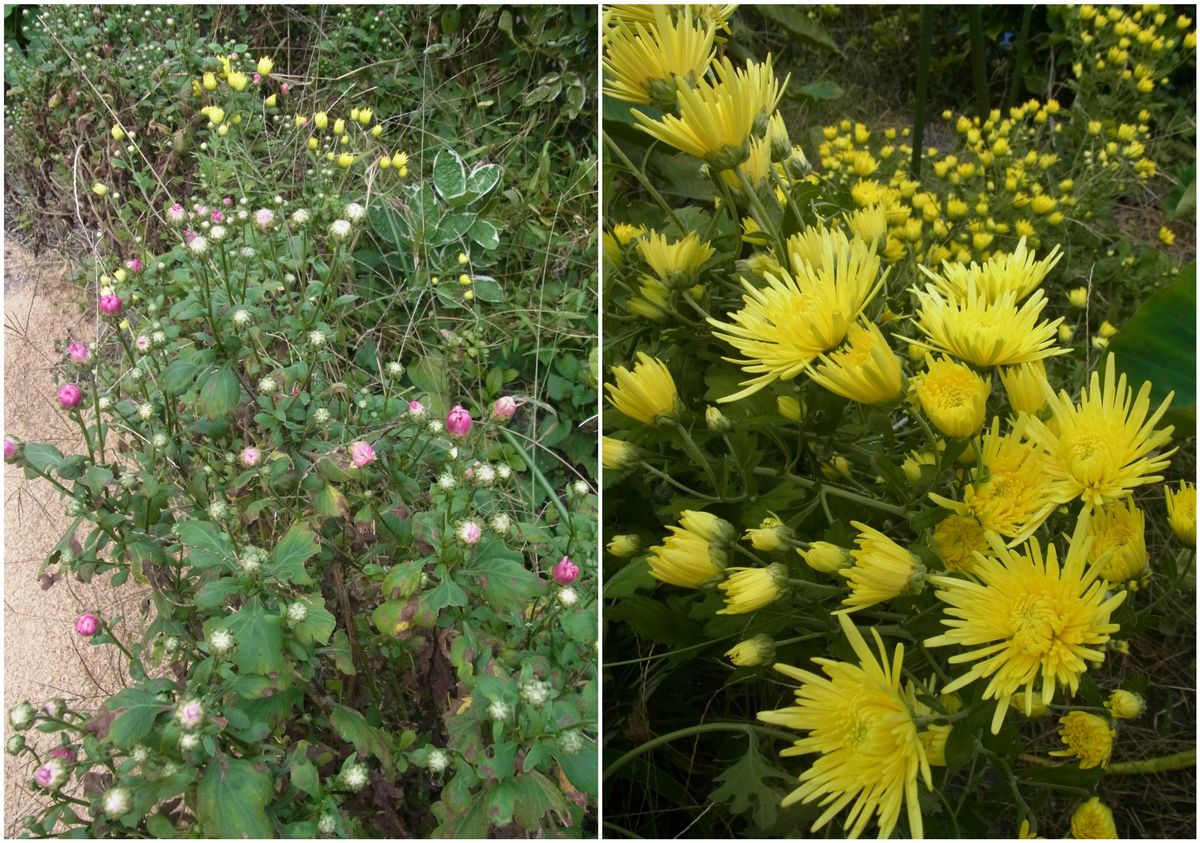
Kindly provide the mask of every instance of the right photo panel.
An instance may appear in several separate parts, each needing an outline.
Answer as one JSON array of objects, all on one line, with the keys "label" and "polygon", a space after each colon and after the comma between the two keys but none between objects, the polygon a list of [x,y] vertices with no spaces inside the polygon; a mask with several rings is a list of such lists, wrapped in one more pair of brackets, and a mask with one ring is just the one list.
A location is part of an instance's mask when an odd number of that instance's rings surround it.
[{"label": "right photo panel", "polygon": [[602,9],[603,97],[603,832],[606,837],[1196,838],[1195,344],[1196,6],[771,6],[610,4]]}]

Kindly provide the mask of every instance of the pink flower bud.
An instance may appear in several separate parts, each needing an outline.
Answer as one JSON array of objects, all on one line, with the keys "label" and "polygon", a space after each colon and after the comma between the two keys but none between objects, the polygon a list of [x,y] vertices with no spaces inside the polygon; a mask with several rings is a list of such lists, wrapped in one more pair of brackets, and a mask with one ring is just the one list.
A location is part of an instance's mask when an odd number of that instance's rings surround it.
[{"label": "pink flower bud", "polygon": [[48,788],[58,775],[58,768],[54,765],[48,763],[42,765],[35,771],[34,780],[41,788]]},{"label": "pink flower bud", "polygon": [[210,215],[211,221],[214,223],[221,223],[224,218],[224,213],[219,210],[213,210]]},{"label": "pink flower bud", "polygon": [[251,446],[244,449],[241,454],[241,462],[246,467],[253,467],[258,465],[261,459],[261,453],[259,449]]},{"label": "pink flower bud", "polygon": [[195,238],[198,235],[189,228],[185,228],[184,232],[185,241],[190,244]]},{"label": "pink flower bud", "polygon": [[99,310],[106,315],[112,316],[119,315],[122,310],[122,302],[120,298],[114,295],[105,295],[100,297],[99,302]]},{"label": "pink flower bud", "polygon": [[289,83],[285,82],[280,85],[280,93],[286,95],[290,89]]},{"label": "pink flower bud", "polygon": [[257,84],[261,83],[262,79],[261,75],[259,73],[255,72],[252,77],[253,83]]},{"label": "pink flower bud", "polygon": [[233,203],[232,197],[224,197],[222,200],[222,204],[226,207],[231,207]]},{"label": "pink flower bud", "polygon": [[465,544],[470,545],[474,545],[478,544],[482,536],[482,528],[476,521],[465,521],[459,527],[457,533],[459,540]]},{"label": "pink flower bud", "polygon": [[8,437],[4,437],[4,458],[6,462],[11,462],[18,458],[20,451],[20,447],[16,441]]},{"label": "pink flower bud", "polygon": [[91,636],[96,634],[100,629],[101,623],[98,617],[94,614],[90,612],[85,612],[76,619],[75,624],[75,631],[82,636]]},{"label": "pink flower bud", "polygon": [[561,585],[568,585],[574,582],[577,578],[580,572],[579,567],[572,562],[568,556],[564,556],[554,567],[552,571],[553,576],[556,582]]},{"label": "pink flower bud", "polygon": [[83,396],[82,390],[75,384],[69,383],[60,387],[58,391],[58,399],[61,406],[65,409],[73,409],[77,407],[81,404]]},{"label": "pink flower bud", "polygon": [[352,462],[355,467],[361,468],[375,461],[377,455],[370,444],[363,442],[356,442],[351,447],[351,452]]},{"label": "pink flower bud", "polygon": [[425,406],[419,401],[413,400],[408,403],[407,409],[410,416],[416,418],[423,416],[425,413]]},{"label": "pink flower bud", "polygon": [[460,405],[455,405],[448,415],[446,422],[446,430],[451,434],[460,437],[466,436],[470,432],[473,422],[472,418],[470,413]]},{"label": "pink flower bud", "polygon": [[78,364],[86,363],[90,359],[90,354],[89,350],[85,344],[77,342],[72,342],[67,347],[67,352],[72,361]]},{"label": "pink flower bud", "polygon": [[127,262],[127,268],[134,272],[140,272],[144,268],[142,263],[139,258],[134,258]]},{"label": "pink flower bud", "polygon": [[138,351],[145,352],[150,348],[150,339],[145,335],[139,335],[135,340],[134,344]]},{"label": "pink flower bud", "polygon": [[76,752],[74,748],[69,746],[59,746],[50,750],[48,754],[48,758],[58,758],[69,764],[76,762]]},{"label": "pink flower bud", "polygon": [[517,410],[517,405],[515,400],[510,396],[503,396],[494,402],[492,409],[493,418],[499,421],[506,421],[511,419]]}]

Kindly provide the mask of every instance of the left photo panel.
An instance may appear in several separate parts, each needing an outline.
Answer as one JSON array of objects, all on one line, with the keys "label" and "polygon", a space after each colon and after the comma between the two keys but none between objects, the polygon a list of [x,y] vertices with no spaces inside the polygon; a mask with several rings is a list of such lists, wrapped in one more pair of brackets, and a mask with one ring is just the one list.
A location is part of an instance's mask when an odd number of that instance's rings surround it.
[{"label": "left photo panel", "polygon": [[4,567],[5,837],[594,837],[598,836],[597,427],[598,316],[597,8],[593,6],[108,6],[6,7],[4,190]]}]

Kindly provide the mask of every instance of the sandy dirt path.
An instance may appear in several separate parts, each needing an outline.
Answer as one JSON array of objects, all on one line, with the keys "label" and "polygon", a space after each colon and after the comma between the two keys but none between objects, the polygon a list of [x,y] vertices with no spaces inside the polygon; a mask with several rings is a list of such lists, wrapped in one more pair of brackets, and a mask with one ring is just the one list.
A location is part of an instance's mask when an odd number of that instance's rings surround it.
[{"label": "sandy dirt path", "polygon": [[[45,591],[38,580],[39,567],[70,524],[57,491],[43,480],[26,480],[20,467],[4,466],[4,704],[6,710],[26,699],[36,706],[60,696],[76,710],[91,711],[128,681],[122,660],[114,647],[92,648],[73,631],[73,620],[86,609],[111,617],[120,614],[140,616],[140,589],[134,587],[110,588],[105,577],[87,585],[65,576]],[[65,336],[86,341],[94,339],[94,320],[82,312],[79,286],[66,282],[66,261],[43,257],[35,258],[15,243],[5,242],[5,407],[4,432],[26,441],[49,442],[67,454],[81,451],[80,431],[59,411],[56,395],[54,340]],[[36,808],[40,797],[30,788],[33,763],[28,754],[19,760],[5,754],[4,827],[8,838],[21,830],[20,819]],[[57,744],[57,738],[30,730],[25,737],[42,751]],[[15,732],[5,723],[6,739]]]}]

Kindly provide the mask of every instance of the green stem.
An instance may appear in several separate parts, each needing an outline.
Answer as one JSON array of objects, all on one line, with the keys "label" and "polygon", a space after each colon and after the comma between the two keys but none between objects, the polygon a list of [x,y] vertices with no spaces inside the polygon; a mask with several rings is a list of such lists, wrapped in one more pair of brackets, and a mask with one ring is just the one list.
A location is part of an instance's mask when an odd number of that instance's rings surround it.
[{"label": "green stem", "polygon": [[672,423],[679,433],[683,443],[684,449],[692,459],[702,466],[712,489],[721,491],[718,484],[710,462],[700,450],[685,427],[676,419],[672,419]]},{"label": "green stem", "polygon": [[666,481],[676,488],[694,497],[713,502],[721,501],[730,502],[728,499],[717,496],[707,495],[690,488],[676,481],[668,475],[660,470],[642,461],[640,467]]},{"label": "green stem", "polygon": [[1153,758],[1121,762],[1110,764],[1104,772],[1109,775],[1148,774],[1185,769],[1195,766],[1196,762],[1196,750],[1192,749],[1170,755]]},{"label": "green stem", "polygon": [[607,780],[625,765],[639,756],[678,739],[706,733],[726,731],[742,732],[749,739],[753,739],[755,733],[794,743],[797,736],[783,731],[748,723],[728,722],[717,722],[696,725],[665,734],[644,743],[627,752],[607,767],[603,773],[603,780]]},{"label": "green stem", "polygon": [[604,140],[610,151],[617,156],[670,219],[682,236],[688,229],[683,226],[674,211],[642,171],[635,167],[629,158],[616,142],[604,134]]},{"label": "green stem", "polygon": [[758,475],[778,477],[781,473],[789,480],[804,488],[811,489],[818,489],[823,495],[838,497],[884,512],[899,516],[905,515],[908,511],[906,507],[878,501],[847,489],[822,483],[787,472],[781,472],[776,469],[764,467],[757,467],[752,471]]},{"label": "green stem", "polygon": [[521,444],[511,432],[504,428],[499,428],[501,435],[515,448],[521,452],[533,476],[543,487],[548,496],[560,513],[564,524],[569,525],[571,521],[570,514],[553,487],[540,470],[533,459],[531,453],[527,453]]}]

